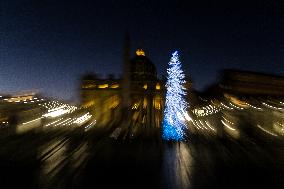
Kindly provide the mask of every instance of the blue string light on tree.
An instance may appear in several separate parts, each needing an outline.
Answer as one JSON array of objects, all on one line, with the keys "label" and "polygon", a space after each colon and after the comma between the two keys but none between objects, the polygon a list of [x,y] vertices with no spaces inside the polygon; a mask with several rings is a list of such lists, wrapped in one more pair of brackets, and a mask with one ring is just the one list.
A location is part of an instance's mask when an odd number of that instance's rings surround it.
[{"label": "blue string light on tree", "polygon": [[181,68],[181,63],[179,59],[178,51],[175,51],[172,55],[167,71],[168,77],[167,75],[166,92],[166,98],[164,115],[163,126],[163,133],[162,135],[163,139],[168,140],[179,141],[184,139],[185,135],[186,124],[185,124],[183,116],[187,108],[187,104],[184,98],[186,94],[184,86],[185,82],[185,76]]}]

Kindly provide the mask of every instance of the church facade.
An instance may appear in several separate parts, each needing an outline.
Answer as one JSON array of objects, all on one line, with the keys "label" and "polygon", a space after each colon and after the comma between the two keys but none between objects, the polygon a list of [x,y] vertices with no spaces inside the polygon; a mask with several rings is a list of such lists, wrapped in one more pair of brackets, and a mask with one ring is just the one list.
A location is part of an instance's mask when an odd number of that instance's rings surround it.
[{"label": "church facade", "polygon": [[82,78],[81,87],[81,91],[82,107],[88,109],[97,120],[97,123],[104,125],[109,124],[112,122],[119,122],[126,117],[128,117],[128,124],[134,126],[147,128],[152,127],[159,128],[161,123],[164,101],[165,83],[157,77],[157,71],[155,66],[142,49],[137,49],[133,58],[128,58],[128,53],[125,53],[124,69],[122,78],[115,78],[110,75],[108,78],[100,78],[93,75],[86,75]]}]

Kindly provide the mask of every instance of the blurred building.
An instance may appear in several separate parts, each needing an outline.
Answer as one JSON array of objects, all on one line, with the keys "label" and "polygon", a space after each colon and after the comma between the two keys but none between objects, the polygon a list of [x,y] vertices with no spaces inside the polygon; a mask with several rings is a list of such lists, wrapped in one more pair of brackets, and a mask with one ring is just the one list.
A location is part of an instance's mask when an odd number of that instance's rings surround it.
[{"label": "blurred building", "polygon": [[219,87],[222,91],[227,92],[245,95],[252,95],[279,96],[283,96],[284,94],[284,77],[268,74],[253,72],[249,71],[227,70],[225,70],[222,75],[222,78],[220,82]]},{"label": "blurred building", "polygon": [[[256,137],[262,140],[274,140],[283,139],[284,135],[284,77],[268,74],[236,70],[224,70],[221,75],[219,82],[211,86],[202,93],[199,93],[199,101],[192,109],[193,115],[197,128],[203,128],[202,123],[207,123],[215,126],[214,131],[216,131],[219,136],[229,135],[235,138],[244,139],[248,137]],[[205,124],[204,130],[206,130],[207,125]]]},{"label": "blurred building", "polygon": [[[32,120],[38,118],[41,114],[44,111],[42,107],[37,104],[43,103],[47,100],[40,95],[36,94],[36,92],[25,92],[23,93],[15,94],[11,94],[1,95],[0,98],[0,129],[5,129],[5,134],[10,134],[21,133],[22,131],[34,129],[35,124],[31,126],[27,124],[28,125],[22,125],[21,123],[29,122],[29,120]],[[37,125],[38,125],[40,121],[40,119],[36,119]]]},{"label": "blurred building", "polygon": [[[101,78],[91,74],[85,75],[82,80],[81,90],[82,100],[82,106],[89,109],[89,110],[97,119],[98,123],[105,124],[110,121],[116,121],[122,117],[120,116],[128,116],[130,121],[141,123],[152,126],[159,125],[160,121],[153,119],[156,117],[162,119],[162,110],[164,105],[163,101],[164,93],[164,82],[157,77],[157,71],[155,66],[142,49],[137,49],[133,58],[125,57],[124,64],[124,69],[123,78],[115,78],[111,75],[107,78]],[[125,51],[130,51],[127,47]],[[126,57],[130,53],[125,53]]]}]

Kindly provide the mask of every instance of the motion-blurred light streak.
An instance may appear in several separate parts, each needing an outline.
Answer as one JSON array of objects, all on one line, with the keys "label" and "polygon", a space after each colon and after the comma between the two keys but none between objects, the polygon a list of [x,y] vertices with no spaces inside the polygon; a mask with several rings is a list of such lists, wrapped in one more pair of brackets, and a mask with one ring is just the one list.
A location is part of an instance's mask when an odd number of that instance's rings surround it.
[{"label": "motion-blurred light streak", "polygon": [[267,130],[262,127],[261,125],[257,124],[258,129],[259,128],[266,133],[273,136],[277,137],[278,135]]},{"label": "motion-blurred light streak", "polygon": [[215,129],[210,125],[209,121],[206,121],[205,119],[205,123],[211,130],[215,131]]},{"label": "motion-blurred light streak", "polygon": [[40,118],[37,118],[33,120],[22,123],[23,125],[31,123],[41,119],[43,117],[38,117]]},{"label": "motion-blurred light streak", "polygon": [[222,120],[221,119],[222,124],[228,128],[229,129],[234,131],[237,130],[231,127],[226,123]]},{"label": "motion-blurred light streak", "polygon": [[237,109],[241,110],[245,109],[244,108],[237,106],[230,102],[229,103],[230,105]]},{"label": "motion-blurred light streak", "polygon": [[262,110],[262,108],[257,107],[250,104],[246,102],[245,104],[254,109],[258,110]]},{"label": "motion-blurred light streak", "polygon": [[221,102],[220,104],[227,109],[230,109],[232,110],[235,109],[226,105]]}]

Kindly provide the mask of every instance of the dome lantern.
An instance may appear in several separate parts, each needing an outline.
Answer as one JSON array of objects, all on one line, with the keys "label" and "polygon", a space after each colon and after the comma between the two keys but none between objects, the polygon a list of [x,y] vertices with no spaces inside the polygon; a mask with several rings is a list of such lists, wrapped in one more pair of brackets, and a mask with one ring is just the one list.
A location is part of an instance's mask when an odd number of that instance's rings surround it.
[{"label": "dome lantern", "polygon": [[139,56],[145,56],[145,52],[141,49],[137,49],[136,51],[136,55]]}]

